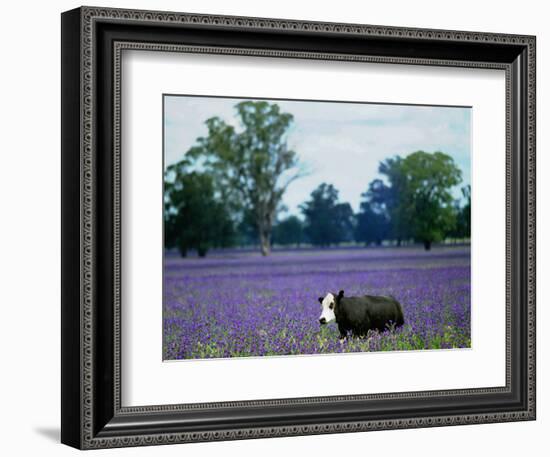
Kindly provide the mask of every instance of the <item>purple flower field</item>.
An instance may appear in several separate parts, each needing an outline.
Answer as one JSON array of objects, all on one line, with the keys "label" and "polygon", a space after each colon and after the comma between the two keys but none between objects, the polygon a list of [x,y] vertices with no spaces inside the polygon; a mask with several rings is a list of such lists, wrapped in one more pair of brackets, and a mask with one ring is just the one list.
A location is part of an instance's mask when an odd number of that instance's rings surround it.
[{"label": "purple flower field", "polygon": [[[459,348],[470,348],[470,248],[462,247],[437,247],[427,252],[419,248],[386,248],[276,251],[267,258],[248,252],[214,253],[205,259],[185,258],[167,254],[165,260],[164,291],[164,330],[163,355],[165,360],[351,352]],[[403,306],[406,325],[395,331],[373,332],[363,339],[348,338],[342,345],[338,339],[338,330],[334,323],[321,327],[317,322],[322,308],[316,298],[341,289],[349,296],[366,294],[394,296]]]}]

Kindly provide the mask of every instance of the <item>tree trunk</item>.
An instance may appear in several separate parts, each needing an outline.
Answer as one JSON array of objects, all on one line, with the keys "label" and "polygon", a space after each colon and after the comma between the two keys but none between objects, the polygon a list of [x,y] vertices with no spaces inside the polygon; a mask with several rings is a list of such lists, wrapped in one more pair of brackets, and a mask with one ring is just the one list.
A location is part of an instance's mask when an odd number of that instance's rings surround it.
[{"label": "tree trunk", "polygon": [[266,256],[270,254],[271,249],[270,236],[269,231],[265,230],[260,230],[260,242],[261,252],[263,256]]},{"label": "tree trunk", "polygon": [[423,240],[425,241],[423,242],[425,250],[427,251],[431,249],[431,241],[427,240]]},{"label": "tree trunk", "polygon": [[256,221],[258,230],[260,245],[262,256],[268,256],[271,251],[271,237],[272,225],[273,217],[263,211],[259,216]]}]

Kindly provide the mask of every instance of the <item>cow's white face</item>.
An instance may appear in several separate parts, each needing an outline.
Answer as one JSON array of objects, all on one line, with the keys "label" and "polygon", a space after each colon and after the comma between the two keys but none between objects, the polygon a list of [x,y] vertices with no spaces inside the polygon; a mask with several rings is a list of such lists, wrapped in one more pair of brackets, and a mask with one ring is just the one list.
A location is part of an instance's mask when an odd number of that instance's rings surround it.
[{"label": "cow's white face", "polygon": [[319,318],[319,322],[322,324],[326,324],[336,319],[334,311],[335,303],[335,298],[332,293],[328,293],[323,299],[319,299],[321,303],[322,307],[322,312]]}]

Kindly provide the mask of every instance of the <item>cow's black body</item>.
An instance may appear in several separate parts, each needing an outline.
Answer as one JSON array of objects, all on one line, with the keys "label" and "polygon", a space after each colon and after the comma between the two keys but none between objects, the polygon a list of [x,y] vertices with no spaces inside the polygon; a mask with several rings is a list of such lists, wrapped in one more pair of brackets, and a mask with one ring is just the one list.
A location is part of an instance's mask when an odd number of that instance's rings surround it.
[{"label": "cow's black body", "polygon": [[399,327],[404,324],[404,316],[401,304],[393,297],[367,295],[356,297],[344,297],[342,290],[335,299],[335,304],[334,311],[341,338],[345,338],[350,331],[354,336],[365,336],[369,330],[377,330],[382,331],[386,330],[392,326]]}]

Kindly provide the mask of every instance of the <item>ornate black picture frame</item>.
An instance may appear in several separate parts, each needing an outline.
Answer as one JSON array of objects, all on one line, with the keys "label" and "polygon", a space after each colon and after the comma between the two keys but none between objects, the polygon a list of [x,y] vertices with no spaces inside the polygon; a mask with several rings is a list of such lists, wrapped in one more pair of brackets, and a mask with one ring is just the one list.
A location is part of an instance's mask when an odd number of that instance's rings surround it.
[{"label": "ornate black picture frame", "polygon": [[[82,449],[345,432],[526,420],[535,420],[535,37],[530,36],[237,17],[82,7],[62,14],[62,443]],[[126,407],[121,406],[120,355],[120,203],[120,56],[123,49],[261,56],[501,69],[506,73],[506,378],[506,387],[386,394],[372,394],[160,406]]]}]

